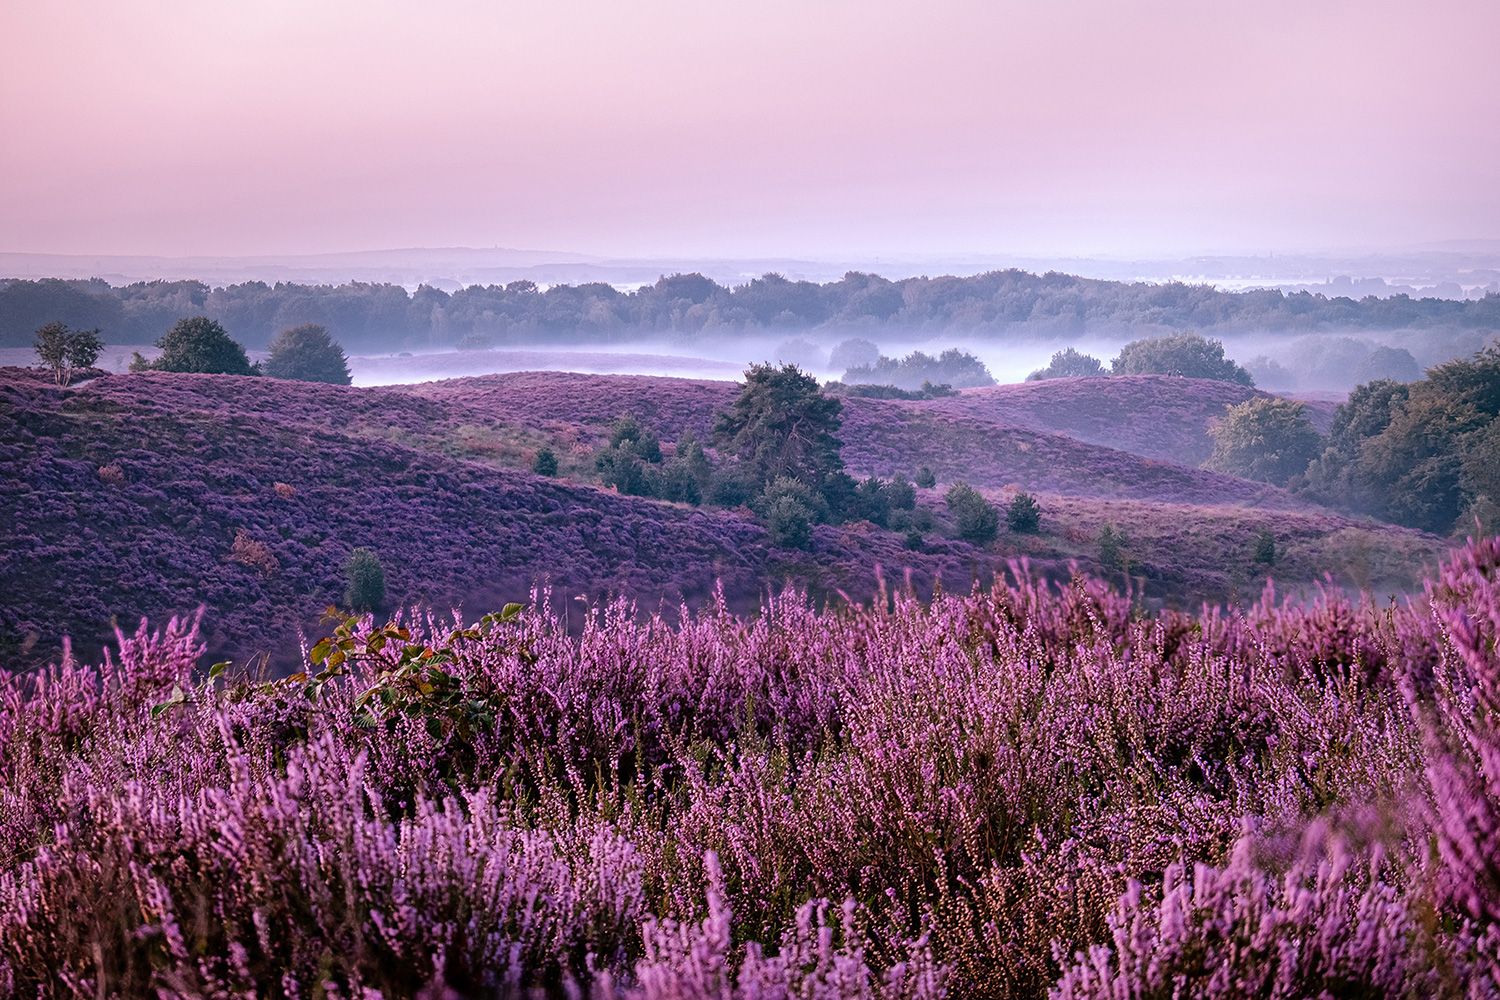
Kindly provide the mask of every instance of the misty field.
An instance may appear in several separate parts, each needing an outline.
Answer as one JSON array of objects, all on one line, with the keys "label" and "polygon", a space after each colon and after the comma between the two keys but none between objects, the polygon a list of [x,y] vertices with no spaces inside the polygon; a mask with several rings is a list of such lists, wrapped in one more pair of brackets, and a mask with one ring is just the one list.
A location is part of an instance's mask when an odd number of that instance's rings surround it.
[{"label": "misty field", "polygon": [[1056,587],[1025,581],[922,603],[895,595],[866,607],[820,612],[790,590],[747,619],[722,607],[641,618],[623,603],[596,608],[579,634],[539,602],[459,624],[428,613],[330,622],[300,672],[276,681],[197,667],[202,647],[193,622],[123,634],[104,659],[0,678],[0,990],[9,995],[331,996],[508,995],[528,990],[593,997],[1480,996],[1500,992],[1500,787],[1500,540],[1459,550],[1412,604],[1384,608],[1331,595],[1307,604],[1146,617],[1094,580]]}]

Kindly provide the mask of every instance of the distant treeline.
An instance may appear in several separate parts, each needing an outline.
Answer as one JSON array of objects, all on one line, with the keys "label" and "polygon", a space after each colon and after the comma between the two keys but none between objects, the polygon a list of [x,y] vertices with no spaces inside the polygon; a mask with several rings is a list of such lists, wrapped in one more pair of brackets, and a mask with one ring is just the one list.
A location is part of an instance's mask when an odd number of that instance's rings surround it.
[{"label": "distant treeline", "polygon": [[827,284],[789,280],[773,273],[729,289],[697,273],[666,276],[649,286],[625,293],[601,282],[541,289],[530,280],[451,291],[424,286],[410,293],[398,285],[355,283],[334,286],[247,282],[216,289],[198,281],[142,282],[116,287],[103,280],[0,280],[0,346],[30,345],[37,327],[56,320],[75,328],[99,328],[110,343],[149,343],[184,316],[207,315],[252,349],[265,346],[282,328],[318,323],[350,349],[498,345],[544,336],[596,341],[706,332],[858,331],[1012,333],[1057,337],[1149,330],[1278,331],[1434,329],[1500,330],[1500,294],[1477,300],[1348,298],[1275,291],[1223,292],[1204,285],[1128,283],[1008,270],[967,277],[918,277],[894,281],[856,271]]}]

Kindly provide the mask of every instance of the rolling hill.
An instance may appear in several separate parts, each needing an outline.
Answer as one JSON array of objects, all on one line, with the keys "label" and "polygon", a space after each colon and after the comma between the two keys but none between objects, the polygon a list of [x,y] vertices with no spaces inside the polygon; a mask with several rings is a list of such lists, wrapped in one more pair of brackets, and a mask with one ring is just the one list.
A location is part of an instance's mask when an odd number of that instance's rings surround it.
[{"label": "rolling hill", "polygon": [[[821,599],[867,600],[888,579],[925,595],[937,584],[964,590],[1022,556],[1044,574],[1065,574],[1070,561],[1096,569],[1098,532],[1105,523],[1127,530],[1137,591],[1147,600],[1185,603],[1257,593],[1265,569],[1249,559],[1257,531],[1275,531],[1282,554],[1277,576],[1289,587],[1307,586],[1328,571],[1361,585],[1399,589],[1443,550],[1438,538],[1337,515],[1270,487],[1036,428],[1060,403],[1043,392],[976,391],[950,401],[845,400],[844,457],[855,474],[909,474],[928,464],[941,480],[918,499],[937,521],[918,551],[906,548],[904,535],[865,523],[818,527],[811,553],[776,549],[748,511],[691,507],[619,495],[594,483],[591,456],[619,414],[635,414],[670,443],[687,431],[707,437],[714,412],[734,397],[734,383],[665,378],[529,373],[364,389],[251,378],[153,373],[101,376],[61,390],[33,371],[5,368],[0,378],[0,653],[9,664],[53,656],[64,634],[91,649],[110,636],[111,624],[206,610],[205,629],[214,656],[290,658],[299,631],[314,632],[321,609],[342,599],[343,563],[356,545],[379,552],[394,600],[477,612],[526,595],[533,585],[550,585],[558,603],[624,593],[645,607],[710,600],[717,585],[736,610],[754,609],[767,592],[793,581]],[[1034,537],[1008,534],[984,550],[950,537],[941,489],[962,478],[1004,500],[1017,486],[1043,494],[1043,531]],[[1200,433],[1218,398],[1163,407],[1153,426],[1182,440]],[[563,456],[561,479],[527,472],[531,455],[544,444]],[[1158,395],[1194,387],[1141,383]]]}]

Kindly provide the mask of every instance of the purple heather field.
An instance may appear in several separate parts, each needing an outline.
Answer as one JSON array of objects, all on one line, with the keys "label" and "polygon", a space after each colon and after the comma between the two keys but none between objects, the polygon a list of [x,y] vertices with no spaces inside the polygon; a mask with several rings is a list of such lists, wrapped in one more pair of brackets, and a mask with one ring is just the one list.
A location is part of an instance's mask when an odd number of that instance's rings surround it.
[{"label": "purple heather field", "polygon": [[1500,0],[1202,2],[1198,0],[821,0],[810,2],[0,1],[0,1000],[1500,1000]]},{"label": "purple heather field", "polygon": [[[840,455],[853,477],[934,475],[903,514],[923,537],[860,517],[816,525],[802,548],[777,539],[758,508],[672,502],[611,488],[597,463],[622,415],[651,430],[672,462],[684,441],[714,442],[714,415],[735,405],[735,382],[534,371],[367,389],[233,375],[88,373],[64,389],[36,370],[5,369],[0,380],[0,619],[9,669],[0,684],[0,995],[703,998],[1500,996],[1500,539],[1460,542],[1323,507],[1300,493],[1202,468],[1224,408],[1269,395],[1218,381],[1157,376],[1046,380],[923,399],[842,398]],[[946,491],[962,479],[1003,510],[1022,489],[1038,499],[1041,524],[966,538]],[[355,547],[378,553],[391,599],[385,614],[332,616]],[[1251,557],[1261,537],[1275,538],[1275,569]],[[1123,556],[1099,543],[1115,527],[1129,535]],[[542,448],[557,456],[555,476],[531,471]],[[1312,406],[1308,416],[1327,433],[1334,409]]]}]

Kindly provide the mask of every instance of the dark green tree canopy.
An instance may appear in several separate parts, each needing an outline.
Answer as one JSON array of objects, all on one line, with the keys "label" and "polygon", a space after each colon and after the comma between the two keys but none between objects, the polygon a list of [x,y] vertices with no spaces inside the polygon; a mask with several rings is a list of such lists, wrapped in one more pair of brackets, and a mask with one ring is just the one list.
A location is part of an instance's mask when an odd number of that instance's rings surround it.
[{"label": "dark green tree canopy", "polygon": [[352,380],[346,355],[340,345],[331,338],[325,327],[315,324],[307,324],[283,330],[270,344],[270,354],[263,367],[264,373],[269,377],[349,386]]},{"label": "dark green tree canopy", "polygon": [[1114,375],[1167,374],[1232,382],[1253,387],[1254,381],[1249,372],[1225,356],[1222,342],[1190,333],[1176,335],[1138,340],[1127,344],[1112,362],[1112,371]]},{"label": "dark green tree canopy", "polygon": [[1014,532],[1024,534],[1034,534],[1040,532],[1041,512],[1040,505],[1034,496],[1025,492],[1020,492],[1012,500],[1006,511],[1006,522],[1009,529]]},{"label": "dark green tree canopy", "polygon": [[723,453],[736,457],[756,483],[763,485],[782,477],[797,479],[816,489],[832,474],[842,470],[841,443],[836,436],[841,424],[841,402],[822,393],[816,379],[791,365],[779,367],[762,364],[749,367],[741,393],[728,410],[719,414],[714,427],[715,440]]},{"label": "dark green tree canopy", "polygon": [[559,465],[557,457],[552,449],[544,447],[538,450],[533,459],[531,468],[534,474],[551,477],[558,475]]},{"label": "dark green tree canopy", "polygon": [[206,317],[199,316],[181,320],[156,343],[162,353],[150,367],[161,371],[195,373],[247,375],[257,374],[243,347],[231,338],[220,324]]},{"label": "dark green tree canopy", "polygon": [[1209,430],[1214,441],[1213,453],[1205,464],[1207,468],[1245,478],[1285,486],[1295,477],[1303,473],[1322,448],[1322,439],[1308,418],[1304,404],[1276,397],[1255,398],[1229,408]]},{"label": "dark green tree canopy", "polygon": [[1387,379],[1358,387],[1336,413],[1328,446],[1307,473],[1307,492],[1323,501],[1440,534],[1464,528],[1469,515],[1489,524],[1500,508],[1495,472],[1500,419],[1500,346],[1492,346],[1469,358],[1447,362],[1430,370],[1426,378],[1407,386]]}]

